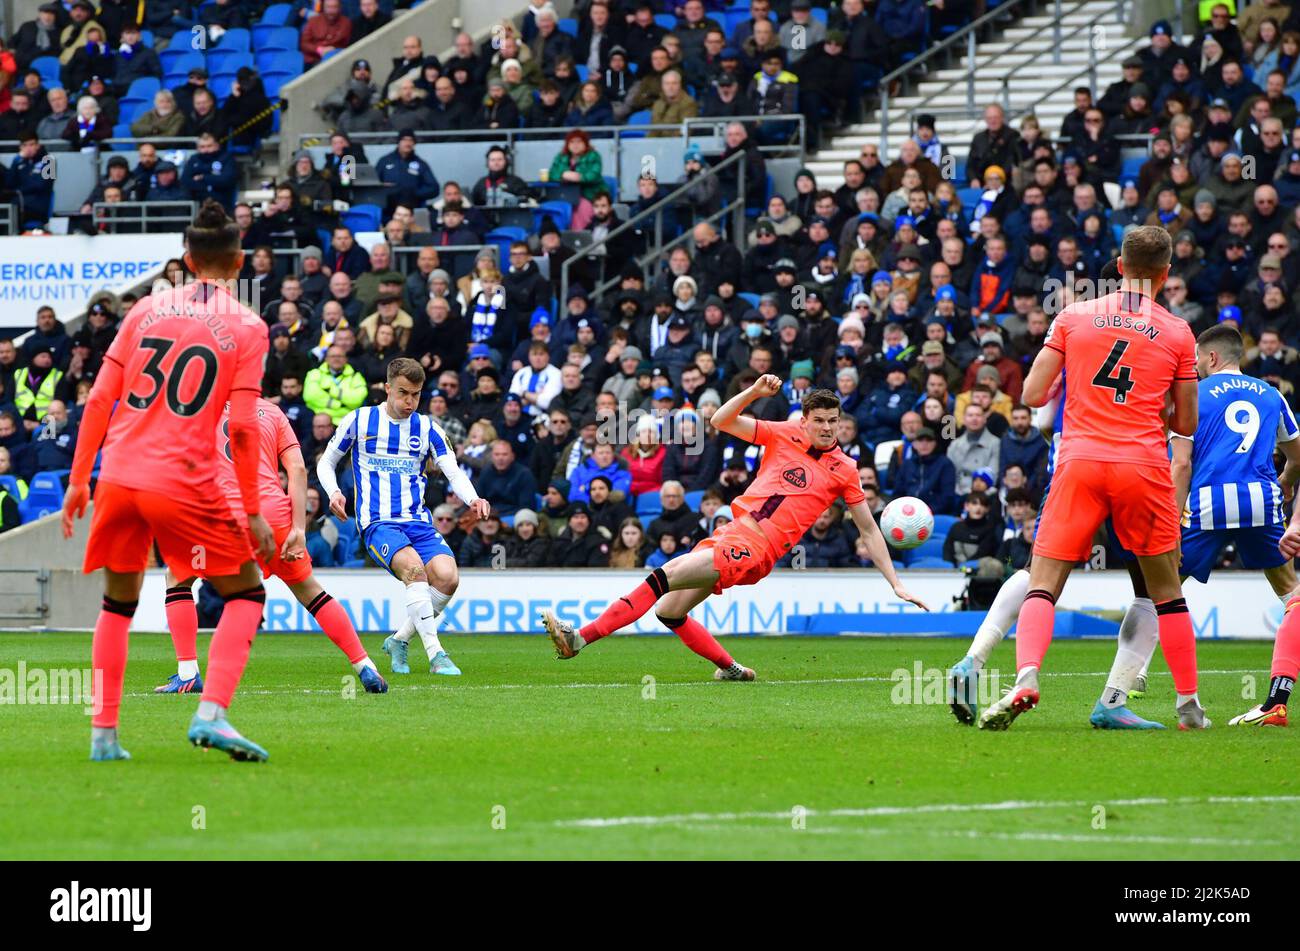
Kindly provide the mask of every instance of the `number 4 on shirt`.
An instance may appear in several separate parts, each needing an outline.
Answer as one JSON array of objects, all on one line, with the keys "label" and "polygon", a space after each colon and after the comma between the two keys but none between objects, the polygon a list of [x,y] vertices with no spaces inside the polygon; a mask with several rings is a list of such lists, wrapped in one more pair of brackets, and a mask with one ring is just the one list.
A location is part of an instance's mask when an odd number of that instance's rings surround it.
[{"label": "number 4 on shirt", "polygon": [[1114,390],[1114,403],[1124,404],[1128,393],[1134,386],[1130,367],[1118,365],[1129,345],[1129,341],[1122,339],[1116,339],[1105,362],[1098,370],[1091,382],[1095,386],[1107,388]]}]

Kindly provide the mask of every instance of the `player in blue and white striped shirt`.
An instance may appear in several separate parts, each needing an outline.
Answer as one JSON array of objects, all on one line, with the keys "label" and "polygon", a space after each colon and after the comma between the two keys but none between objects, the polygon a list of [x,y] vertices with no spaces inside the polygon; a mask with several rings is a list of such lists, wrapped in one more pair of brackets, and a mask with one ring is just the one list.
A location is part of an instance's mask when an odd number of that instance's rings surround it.
[{"label": "player in blue and white striped shirt", "polygon": [[1206,583],[1223,545],[1233,542],[1245,568],[1262,569],[1279,597],[1287,595],[1296,585],[1295,571],[1277,546],[1286,528],[1282,490],[1274,465],[1274,449],[1281,449],[1289,462],[1283,479],[1292,485],[1300,469],[1300,427],[1281,393],[1268,382],[1243,374],[1239,366],[1244,346],[1237,330],[1220,326],[1206,332],[1198,339],[1199,421],[1194,436],[1171,438],[1172,472],[1183,517],[1181,574]]},{"label": "player in blue and white striped shirt", "polygon": [[338,486],[336,473],[339,462],[351,453],[357,524],[367,551],[406,586],[407,622],[382,645],[392,658],[393,673],[410,673],[406,660],[408,640],[418,632],[428,654],[431,673],[460,675],[437,637],[437,619],[456,591],[460,577],[453,552],[433,525],[432,515],[424,504],[426,465],[431,458],[445,475],[454,493],[481,518],[487,518],[491,505],[480,497],[459,467],[453,449],[440,427],[429,417],[416,413],[425,379],[424,369],[418,362],[401,357],[389,363],[384,404],[359,408],[344,417],[318,463],[317,475],[330,500],[330,511],[346,519],[346,497]]}]

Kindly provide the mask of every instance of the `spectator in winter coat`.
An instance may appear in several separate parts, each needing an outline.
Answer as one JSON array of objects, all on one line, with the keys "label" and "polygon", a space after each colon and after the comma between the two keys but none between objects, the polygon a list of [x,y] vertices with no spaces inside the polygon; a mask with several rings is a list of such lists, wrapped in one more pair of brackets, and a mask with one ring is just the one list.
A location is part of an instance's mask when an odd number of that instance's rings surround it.
[{"label": "spectator in winter coat", "polygon": [[966,409],[963,417],[964,431],[950,444],[947,455],[956,470],[956,494],[961,497],[969,493],[973,474],[981,469],[1000,473],[999,461],[1000,441],[987,429],[987,413],[982,407],[971,403]]},{"label": "spectator in winter coat", "polygon": [[937,452],[937,442],[934,430],[924,425],[912,440],[913,454],[900,465],[894,489],[895,496],[914,496],[925,502],[935,514],[954,514],[956,510],[955,480],[956,474],[954,465],[946,456]]},{"label": "spectator in winter coat", "polygon": [[992,517],[988,498],[981,493],[972,492],[966,497],[964,518],[950,528],[944,543],[944,558],[956,566],[985,557],[995,556],[1001,543],[1002,526],[1000,520]]},{"label": "spectator in winter coat", "polygon": [[999,456],[1000,471],[999,475],[1012,465],[1019,465],[1025,473],[1032,474],[1036,472],[1049,447],[1041,432],[1032,426],[1032,411],[1021,403],[1012,408],[1010,428],[1001,440]]},{"label": "spectator in winter coat", "polygon": [[516,460],[514,448],[506,439],[499,439],[491,445],[491,464],[482,468],[475,481],[480,496],[492,503],[493,509],[503,515],[512,515],[521,508],[529,508],[534,504],[537,487],[536,482],[530,470]]}]

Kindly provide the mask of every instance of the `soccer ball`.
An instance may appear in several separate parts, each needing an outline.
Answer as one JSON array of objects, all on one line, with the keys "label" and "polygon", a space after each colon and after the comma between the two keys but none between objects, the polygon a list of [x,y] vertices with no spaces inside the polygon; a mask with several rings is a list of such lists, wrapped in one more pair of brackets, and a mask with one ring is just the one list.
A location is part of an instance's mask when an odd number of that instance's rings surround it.
[{"label": "soccer ball", "polygon": [[892,547],[905,550],[916,548],[932,536],[934,525],[934,518],[927,504],[915,497],[901,497],[889,503],[881,513],[880,526],[887,541]]}]

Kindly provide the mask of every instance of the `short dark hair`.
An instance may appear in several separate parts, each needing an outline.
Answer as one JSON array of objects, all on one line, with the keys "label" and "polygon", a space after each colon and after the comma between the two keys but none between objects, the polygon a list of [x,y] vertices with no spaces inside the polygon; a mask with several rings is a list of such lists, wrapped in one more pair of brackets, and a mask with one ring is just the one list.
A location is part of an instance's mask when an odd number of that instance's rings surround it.
[{"label": "short dark hair", "polygon": [[1207,329],[1198,336],[1197,341],[1198,348],[1214,349],[1227,363],[1240,363],[1244,350],[1244,343],[1241,333],[1235,328],[1220,324]]},{"label": "short dark hair", "polygon": [[387,369],[387,382],[391,384],[399,378],[404,379],[416,386],[423,387],[426,379],[426,375],[423,366],[415,360],[409,358],[401,357],[390,362]]},{"label": "short dark hair", "polygon": [[804,395],[801,401],[802,414],[806,416],[815,410],[824,409],[831,409],[839,411],[841,407],[841,402],[838,395],[826,389],[819,388],[811,390]]}]

